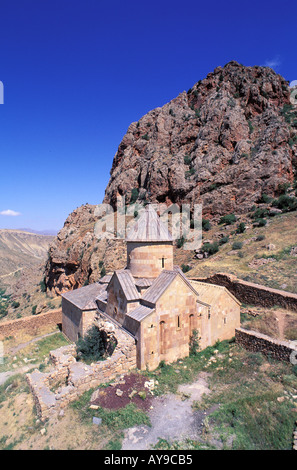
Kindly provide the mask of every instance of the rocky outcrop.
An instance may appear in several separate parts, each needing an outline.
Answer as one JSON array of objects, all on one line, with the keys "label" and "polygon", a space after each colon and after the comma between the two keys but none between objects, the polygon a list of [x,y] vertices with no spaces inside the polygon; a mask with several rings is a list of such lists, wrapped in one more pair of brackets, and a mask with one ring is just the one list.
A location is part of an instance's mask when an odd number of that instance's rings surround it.
[{"label": "rocky outcrop", "polygon": [[106,272],[113,271],[124,267],[126,259],[125,247],[123,241],[119,240],[108,240],[98,238],[95,232],[95,225],[98,219],[95,214],[96,206],[87,204],[76,209],[70,214],[55,240],[50,246],[48,259],[45,270],[45,281],[47,289],[55,294],[60,294],[66,291],[71,290],[96,281]]},{"label": "rocky outcrop", "polygon": [[275,196],[280,184],[293,180],[296,145],[294,138],[296,130],[287,124],[296,116],[289,105],[289,90],[287,82],[272,70],[265,67],[245,67],[235,62],[231,62],[224,67],[218,67],[203,80],[195,84],[188,92],[184,92],[163,107],[154,109],[138,121],[131,124],[118,149],[113,161],[110,180],[107,187],[104,201],[115,205],[117,195],[126,195],[129,202],[133,191],[133,199],[138,194],[138,200],[147,200],[153,202],[182,203],[202,203],[204,216],[217,217],[231,212],[246,213],[260,198],[262,193]]},{"label": "rocky outcrop", "polygon": [[[115,208],[118,195],[125,196],[128,203],[135,200],[148,202],[203,204],[203,217],[217,221],[221,216],[229,213],[244,214],[260,201],[263,194],[278,196],[282,184],[292,183],[297,165],[297,111],[290,103],[290,89],[285,79],[267,67],[245,67],[233,61],[222,67],[218,67],[203,80],[162,107],[150,111],[137,122],[131,124],[119,147],[112,164],[110,180],[106,189],[104,201]],[[106,271],[124,267],[126,262],[123,242],[98,240],[93,231],[96,221],[95,206],[85,205],[75,211],[69,216],[50,249],[46,272],[46,284],[48,289],[57,293],[97,280],[104,265]]]}]

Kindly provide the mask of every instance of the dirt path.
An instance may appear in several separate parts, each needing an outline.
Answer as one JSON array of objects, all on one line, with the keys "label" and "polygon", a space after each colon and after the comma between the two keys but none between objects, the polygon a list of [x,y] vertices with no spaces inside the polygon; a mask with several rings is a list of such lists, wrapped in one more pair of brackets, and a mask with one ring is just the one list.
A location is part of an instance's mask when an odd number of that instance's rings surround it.
[{"label": "dirt path", "polygon": [[42,339],[46,337],[51,336],[57,334],[57,331],[53,331],[55,332],[48,333],[34,338],[13,348],[12,347],[9,351],[12,355],[29,345],[33,343],[37,342]]},{"label": "dirt path", "polygon": [[163,397],[156,397],[152,403],[153,409],[148,412],[151,423],[151,427],[142,425],[125,430],[125,435],[122,447],[123,450],[144,450],[151,449],[160,439],[164,439],[169,442],[176,441],[181,441],[188,439],[199,440],[203,427],[203,423],[207,415],[212,412],[215,408],[204,411],[193,411],[192,406],[194,401],[200,401],[203,395],[210,393],[207,382],[207,373],[200,373],[197,381],[191,384],[178,386],[178,395],[170,394]]},{"label": "dirt path", "polygon": [[15,274],[16,273],[23,270],[24,268],[22,267],[20,268],[19,268],[16,270],[7,274],[3,275],[0,276],[0,280],[2,278],[8,277]]}]

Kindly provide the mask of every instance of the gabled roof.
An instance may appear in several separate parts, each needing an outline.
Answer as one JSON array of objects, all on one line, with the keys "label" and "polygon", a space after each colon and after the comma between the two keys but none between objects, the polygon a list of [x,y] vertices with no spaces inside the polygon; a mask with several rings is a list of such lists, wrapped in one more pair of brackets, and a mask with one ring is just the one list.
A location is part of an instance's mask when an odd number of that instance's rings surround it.
[{"label": "gabled roof", "polygon": [[142,300],[151,304],[155,304],[160,297],[165,291],[177,276],[180,276],[187,285],[193,292],[194,294],[199,295],[193,286],[179,269],[171,270],[163,270],[158,277],[145,293],[142,298]]},{"label": "gabled roof", "polygon": [[126,240],[128,242],[144,242],[148,241],[153,242],[173,242],[173,238],[165,225],[161,220],[151,205],[147,205],[142,211],[139,219],[130,230],[127,235]]},{"label": "gabled roof", "polygon": [[96,297],[104,292],[107,287],[96,282],[87,286],[82,287],[62,294],[63,299],[64,298],[80,309],[83,310],[92,310],[97,308],[95,301]]},{"label": "gabled roof", "polygon": [[150,287],[153,283],[155,279],[147,278],[134,278],[135,285],[138,287]]},{"label": "gabled roof", "polygon": [[221,286],[214,284],[207,283],[193,280],[190,280],[191,283],[199,293],[199,299],[209,304],[213,304],[217,303],[222,293],[229,295],[237,304],[241,305],[241,303],[225,286]]},{"label": "gabled roof", "polygon": [[131,318],[139,322],[140,322],[154,311],[154,308],[148,307],[144,305],[140,305],[135,309],[127,313],[126,316]]},{"label": "gabled roof", "polygon": [[117,278],[122,288],[124,294],[126,298],[126,300],[130,301],[137,300],[141,297],[135,285],[134,279],[129,269],[123,269],[121,270],[116,270],[113,275],[108,286],[109,287],[111,283],[114,276]]}]

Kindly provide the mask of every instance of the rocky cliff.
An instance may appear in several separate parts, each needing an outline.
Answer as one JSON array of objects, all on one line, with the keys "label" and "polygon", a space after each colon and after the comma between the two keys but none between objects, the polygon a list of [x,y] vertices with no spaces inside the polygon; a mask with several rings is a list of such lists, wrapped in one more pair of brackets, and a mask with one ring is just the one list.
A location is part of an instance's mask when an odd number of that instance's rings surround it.
[{"label": "rocky cliff", "polygon": [[115,204],[117,194],[126,195],[129,201],[133,190],[139,199],[146,199],[153,202],[164,202],[189,203],[202,202],[204,216],[219,216],[230,212],[245,213],[258,200],[263,192],[270,195],[275,195],[279,184],[293,179],[293,165],[297,163],[293,153],[296,148],[296,128],[290,128],[287,115],[290,111],[288,83],[271,69],[264,67],[245,67],[235,62],[231,62],[224,67],[218,67],[203,80],[195,84],[188,92],[184,92],[163,107],[152,110],[138,121],[131,124],[118,149],[113,161],[110,180],[106,190],[105,201]]},{"label": "rocky cliff", "polygon": [[[140,201],[175,203],[203,203],[203,217],[217,221],[220,216],[230,213],[245,214],[261,201],[263,194],[274,197],[279,195],[284,185],[293,182],[297,166],[297,110],[290,103],[290,90],[287,81],[268,67],[246,67],[233,61],[222,67],[218,67],[203,80],[196,83],[193,87],[162,107],[150,111],[137,122],[131,124],[119,147],[112,164],[110,180],[106,189],[104,202],[116,206],[117,195],[125,196],[127,202]],[[95,216],[95,206],[86,205],[74,211],[68,218],[50,250],[46,271],[46,282],[49,289],[57,293],[70,288],[75,288],[97,279],[103,268],[107,271],[125,266],[125,248],[123,244],[97,239],[94,234]]]}]

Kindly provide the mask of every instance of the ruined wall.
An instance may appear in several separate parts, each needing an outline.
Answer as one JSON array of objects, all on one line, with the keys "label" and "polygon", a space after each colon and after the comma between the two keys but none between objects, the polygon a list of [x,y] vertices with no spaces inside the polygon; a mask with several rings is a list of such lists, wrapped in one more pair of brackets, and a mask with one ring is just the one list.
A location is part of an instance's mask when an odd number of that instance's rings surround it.
[{"label": "ruined wall", "polygon": [[27,374],[27,380],[34,398],[36,409],[39,417],[44,420],[56,413],[62,408],[68,405],[71,401],[75,400],[83,393],[91,388],[98,387],[101,383],[106,383],[118,376],[136,368],[136,348],[134,338],[113,323],[103,315],[99,315],[97,321],[98,326],[105,331],[109,331],[113,333],[117,340],[117,345],[113,353],[110,357],[103,361],[88,365],[83,362],[77,362],[75,356],[75,345],[65,346],[50,352],[50,359],[53,365],[49,372],[43,373],[36,369],[31,374]]},{"label": "ruined wall", "polygon": [[290,341],[282,341],[274,339],[268,336],[251,330],[247,330],[242,328],[236,328],[235,334],[236,342],[242,346],[249,351],[256,352],[260,352],[275,359],[287,362],[291,362],[295,359],[297,364],[297,343]]},{"label": "ruined wall", "polygon": [[38,335],[40,330],[45,327],[53,326],[62,324],[62,312],[61,308],[56,310],[52,310],[48,312],[42,313],[38,315],[34,315],[0,323],[0,339],[11,336],[17,336],[21,331],[31,335]]},{"label": "ruined wall", "polygon": [[232,275],[222,273],[218,273],[206,279],[200,279],[196,278],[192,280],[207,282],[211,284],[215,284],[226,287],[239,301],[246,304],[263,306],[264,307],[271,307],[278,305],[286,309],[292,310],[297,312],[297,294],[275,289],[241,280]]}]

